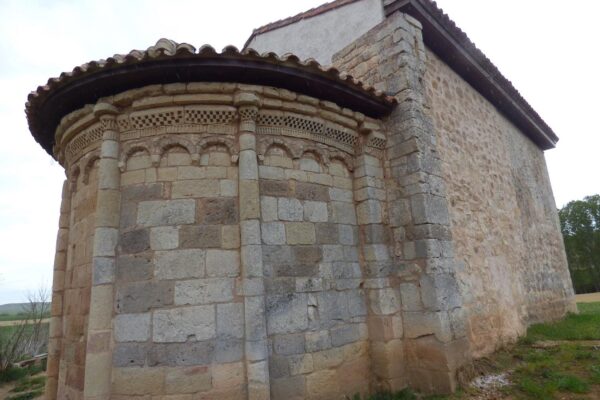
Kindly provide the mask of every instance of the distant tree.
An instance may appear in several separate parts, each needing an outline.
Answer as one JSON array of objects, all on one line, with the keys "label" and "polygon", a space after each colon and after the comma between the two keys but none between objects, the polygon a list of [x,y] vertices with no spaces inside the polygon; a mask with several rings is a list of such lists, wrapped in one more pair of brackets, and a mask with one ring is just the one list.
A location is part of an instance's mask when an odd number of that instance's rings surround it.
[{"label": "distant tree", "polygon": [[571,201],[559,211],[560,223],[571,275],[576,293],[600,292],[600,195],[592,195],[580,200]]},{"label": "distant tree", "polygon": [[13,363],[25,357],[31,357],[38,354],[47,347],[48,335],[48,324],[43,321],[47,317],[50,308],[49,297],[49,291],[44,287],[42,287],[35,292],[28,294],[28,303],[23,309],[24,318],[20,321],[16,322],[14,326],[0,330],[0,372],[1,372],[11,367]]}]

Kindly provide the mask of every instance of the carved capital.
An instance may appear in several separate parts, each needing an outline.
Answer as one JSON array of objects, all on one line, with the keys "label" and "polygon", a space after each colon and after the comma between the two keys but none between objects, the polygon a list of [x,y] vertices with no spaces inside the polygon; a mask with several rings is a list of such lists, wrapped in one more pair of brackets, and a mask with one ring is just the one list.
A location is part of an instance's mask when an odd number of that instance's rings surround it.
[{"label": "carved capital", "polygon": [[238,112],[240,119],[240,132],[256,132],[256,119],[258,115],[258,110],[260,106],[260,99],[255,92],[237,92],[234,97],[234,103],[238,108]]},{"label": "carved capital", "polygon": [[240,117],[240,129],[239,127],[240,132],[250,132],[254,133],[256,130],[256,119],[258,115],[258,107],[251,105],[245,105],[238,108],[238,113]]},{"label": "carved capital", "polygon": [[116,118],[118,113],[118,109],[112,105],[107,103],[99,103],[94,106],[93,113],[100,121],[104,130],[106,131],[108,130],[117,131],[118,127],[116,122]]}]

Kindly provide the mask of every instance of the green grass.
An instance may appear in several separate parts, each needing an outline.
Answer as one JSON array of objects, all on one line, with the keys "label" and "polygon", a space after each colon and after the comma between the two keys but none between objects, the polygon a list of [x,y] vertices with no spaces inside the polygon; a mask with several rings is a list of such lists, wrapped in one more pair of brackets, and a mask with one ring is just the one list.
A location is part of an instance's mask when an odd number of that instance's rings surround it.
[{"label": "green grass", "polygon": [[[528,330],[528,334],[516,344],[491,355],[488,363],[492,365],[494,373],[509,371],[509,378],[512,384],[499,390],[511,399],[532,400],[546,400],[559,399],[565,396],[589,396],[581,398],[595,398],[600,392],[600,350],[574,342],[561,344],[551,348],[536,348],[532,346],[538,340],[559,340],[563,341],[580,340],[600,340],[600,303],[578,304],[580,315],[571,314],[561,321],[555,323],[534,325]],[[457,400],[477,398],[477,389],[464,387],[462,391],[449,396],[425,397],[417,395],[417,399],[430,400]]]},{"label": "green grass", "polygon": [[24,393],[21,393],[14,395],[9,396],[4,399],[7,400],[30,400],[42,395],[43,393],[43,389],[44,388]]},{"label": "green grass", "polygon": [[600,302],[594,302],[590,303],[578,303],[577,306],[580,313],[587,314],[593,314],[600,315]]},{"label": "green grass", "polygon": [[44,376],[37,376],[35,377],[26,377],[19,380],[16,386],[10,391],[15,393],[19,392],[23,392],[35,390],[39,389],[44,387],[46,379]]},{"label": "green grass", "polygon": [[533,325],[529,328],[525,342],[530,342],[544,340],[600,340],[600,301],[593,303],[579,303],[578,308],[581,314],[570,314],[562,320],[554,323]]},{"label": "green grass", "polygon": [[518,343],[515,347],[500,353],[494,357],[500,359],[504,358],[503,363],[508,370],[510,362],[506,361],[512,357],[513,363],[511,378],[514,384],[508,391],[520,399],[555,399],[560,397],[560,393],[584,394],[592,392],[596,394],[600,392],[600,377],[600,352],[592,347],[580,345],[576,342],[570,343],[563,343],[557,346],[548,348],[534,348],[530,346],[537,341],[546,340],[574,341],[581,340],[600,340],[600,302],[595,303],[578,304],[580,315],[571,314],[562,320],[554,323],[533,325],[528,331],[527,336]]}]

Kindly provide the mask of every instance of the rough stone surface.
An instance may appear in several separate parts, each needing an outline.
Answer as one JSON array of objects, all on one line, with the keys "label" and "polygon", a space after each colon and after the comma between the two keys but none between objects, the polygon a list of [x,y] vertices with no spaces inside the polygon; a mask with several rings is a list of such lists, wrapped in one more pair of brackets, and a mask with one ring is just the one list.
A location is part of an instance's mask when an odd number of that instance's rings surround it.
[{"label": "rough stone surface", "polygon": [[185,307],[168,310],[158,310],[153,313],[153,332],[152,337],[154,342],[161,343],[185,342],[189,340],[201,341],[213,338],[216,334],[215,317],[215,307],[211,305],[206,306],[201,306]]},{"label": "rough stone surface", "polygon": [[[557,226],[556,208],[551,189],[543,153],[490,104],[452,71],[434,54],[428,50],[425,79],[428,100],[433,106],[433,120],[437,130],[442,171],[446,178],[446,190],[450,206],[448,212],[432,203],[423,212],[434,213],[442,218],[449,218],[456,255],[465,267],[457,272],[460,289],[465,299],[471,327],[470,338],[476,355],[484,355],[521,334],[529,323],[556,318],[564,314],[572,291],[567,269],[561,236]],[[448,100],[460,106],[454,109],[446,106]],[[477,121],[489,121],[484,127],[480,127]],[[456,173],[461,173],[461,179],[451,179]],[[446,82],[447,88],[441,88],[440,81]],[[440,100],[443,89],[446,101]],[[494,221],[492,226],[484,221]]]}]

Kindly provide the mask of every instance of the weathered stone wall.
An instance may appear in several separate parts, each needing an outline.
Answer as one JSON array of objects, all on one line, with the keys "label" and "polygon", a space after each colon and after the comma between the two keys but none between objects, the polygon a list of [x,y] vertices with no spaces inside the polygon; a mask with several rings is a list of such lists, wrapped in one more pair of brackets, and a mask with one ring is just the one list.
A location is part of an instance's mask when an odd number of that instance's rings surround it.
[{"label": "weathered stone wall", "polygon": [[572,290],[552,192],[542,151],[431,51],[427,50],[427,70],[424,76],[427,98],[434,123],[438,150],[446,183],[453,237],[457,259],[461,262],[459,281],[469,315],[470,325],[469,337],[476,355],[484,355],[522,334],[529,323],[556,319],[573,308]]},{"label": "weathered stone wall", "polygon": [[332,58],[334,65],[362,81],[395,96],[399,104],[392,114],[384,121],[387,135],[381,186],[385,191],[382,210],[386,211],[381,222],[388,227],[391,234],[388,240],[391,258],[376,260],[369,269],[375,290],[372,296],[387,307],[378,310],[374,307],[373,327],[379,326],[370,337],[379,342],[374,348],[386,348],[380,354],[386,368],[377,376],[380,386],[396,389],[408,384],[426,391],[451,391],[456,387],[455,375],[458,368],[469,360],[470,354],[465,315],[457,280],[457,265],[454,259],[452,237],[444,182],[437,153],[434,128],[428,114],[424,94],[423,76],[425,72],[425,48],[422,40],[420,23],[407,15],[396,12]]},{"label": "weathered stone wall", "polygon": [[49,392],[60,398],[77,398],[82,396],[85,376],[85,363],[91,288],[91,281],[98,183],[98,148],[92,150],[67,172],[68,179],[64,185],[54,270],[49,351],[51,355],[48,367],[48,378]]},{"label": "weathered stone wall", "polygon": [[353,198],[352,173],[342,159],[330,159],[328,147],[314,146],[312,142],[296,139],[278,143],[267,139],[262,146],[265,150],[262,165],[259,166],[263,254],[265,272],[267,331],[271,347],[269,360],[273,399],[333,398],[341,393],[350,396],[368,391],[370,381],[366,318],[367,310],[363,291],[360,287],[362,275],[359,259],[357,218]]},{"label": "weathered stone wall", "polygon": [[[177,84],[152,86],[115,95],[65,117],[57,131],[56,154],[69,172],[65,198],[61,220],[55,277],[61,276],[62,260],[79,257],[86,296],[72,297],[70,284],[65,285],[63,304],[61,284],[54,284],[53,326],[78,324],[91,329],[54,335],[49,364],[53,366],[48,385],[49,398],[79,398],[192,395],[196,398],[317,398],[368,392],[371,387],[368,311],[364,281],[365,259],[374,259],[374,238],[364,244],[358,225],[381,222],[380,210],[372,211],[364,175],[373,171],[381,179],[380,155],[385,139],[377,122],[335,104],[277,89],[233,84]],[[69,235],[72,246],[63,246],[64,235]]]},{"label": "weathered stone wall", "polygon": [[[121,178],[121,226],[115,279],[117,288],[115,306],[113,365],[113,393],[122,395],[145,394],[178,394],[204,392],[211,396],[219,396],[222,389],[230,395],[242,396],[245,373],[243,362],[243,314],[242,297],[236,296],[235,283],[240,274],[239,246],[238,175],[227,144],[232,142],[231,135],[223,134],[221,139],[204,140],[197,134],[180,134],[175,137],[163,136],[156,142],[134,139],[121,142],[127,156]],[[142,382],[152,381],[152,385],[134,383],[138,380]],[[198,146],[202,149],[201,157],[195,150]],[[220,381],[225,373],[228,381]]]}]

